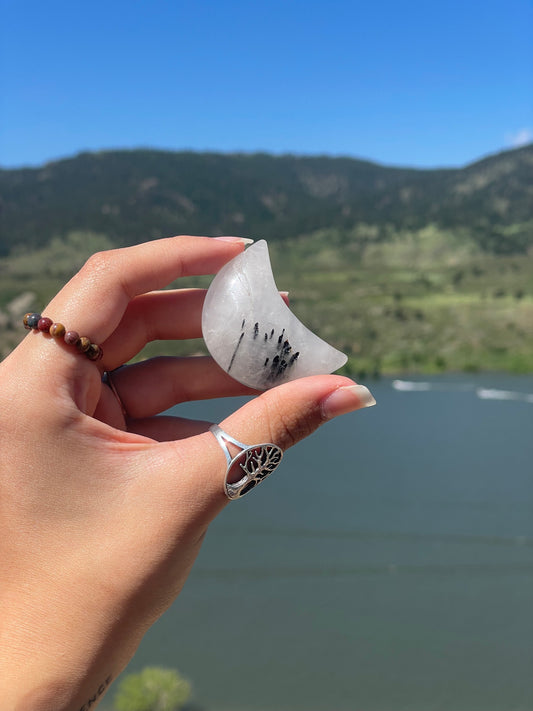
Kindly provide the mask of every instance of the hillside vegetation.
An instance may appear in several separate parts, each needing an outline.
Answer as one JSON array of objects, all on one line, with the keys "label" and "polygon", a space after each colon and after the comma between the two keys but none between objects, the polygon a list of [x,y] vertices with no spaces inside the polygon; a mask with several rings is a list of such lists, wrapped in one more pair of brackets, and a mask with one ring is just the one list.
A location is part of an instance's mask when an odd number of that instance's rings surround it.
[{"label": "hillside vegetation", "polygon": [[[504,369],[519,372],[533,372],[533,145],[453,170],[419,170],[391,168],[346,158],[310,158],[131,151],[87,154],[34,169],[0,171],[1,228],[0,239],[0,349],[4,356],[23,334],[18,324],[21,309],[41,308],[92,251],[177,233],[232,234],[268,239],[278,287],[290,290],[291,307],[308,326],[349,354],[349,371],[358,373],[429,372],[448,370]],[[142,355],[158,352],[202,352],[202,341],[185,344],[150,344]],[[190,279],[189,284],[207,286],[209,279]]]}]

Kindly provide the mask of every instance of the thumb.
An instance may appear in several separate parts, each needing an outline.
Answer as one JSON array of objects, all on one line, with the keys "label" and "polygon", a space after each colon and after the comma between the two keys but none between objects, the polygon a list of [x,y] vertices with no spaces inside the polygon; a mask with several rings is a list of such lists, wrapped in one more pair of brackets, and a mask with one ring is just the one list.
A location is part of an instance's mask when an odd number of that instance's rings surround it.
[{"label": "thumb", "polygon": [[[337,416],[375,404],[375,400],[367,388],[344,377],[327,375],[302,378],[269,390],[247,403],[220,423],[221,429],[229,436],[248,446],[271,443],[285,450],[312,433],[323,423]],[[220,442],[217,442],[212,433],[206,433],[202,437],[210,437],[209,447],[218,449],[217,456],[220,463],[220,474],[211,484],[218,484],[219,490],[223,495],[227,464],[226,455]],[[233,484],[247,474],[241,467],[234,467],[228,477],[228,483]],[[239,453],[239,448],[228,442],[226,446],[232,457]],[[242,489],[242,494],[254,487],[255,483],[244,480],[246,489]],[[261,466],[257,459],[258,453],[254,452],[254,460]],[[263,478],[258,476],[257,482]]]},{"label": "thumb", "polygon": [[347,378],[339,376],[313,376],[296,380],[269,390],[246,404],[223,421],[220,426],[235,438],[250,444],[265,442],[272,442],[284,450],[292,446],[315,431],[320,425],[337,416],[362,408],[374,405],[375,401],[368,389]]}]

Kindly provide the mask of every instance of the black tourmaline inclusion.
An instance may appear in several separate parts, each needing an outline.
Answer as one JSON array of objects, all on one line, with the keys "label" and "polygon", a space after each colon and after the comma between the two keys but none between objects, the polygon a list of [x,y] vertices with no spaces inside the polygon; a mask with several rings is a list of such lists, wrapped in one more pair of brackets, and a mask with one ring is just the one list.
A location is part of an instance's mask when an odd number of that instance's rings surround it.
[{"label": "black tourmaline inclusion", "polygon": [[[276,336],[275,329],[271,329],[270,333],[261,329],[259,321],[247,328],[245,319],[242,319],[241,332],[230,361],[228,368],[228,373],[230,372],[238,354],[239,349],[243,341],[250,339],[257,342],[258,355],[261,360],[264,380],[265,384],[271,386],[285,379],[286,373],[294,364],[299,356],[299,352],[292,352],[292,347],[285,328]],[[260,338],[260,333],[264,334]]]}]

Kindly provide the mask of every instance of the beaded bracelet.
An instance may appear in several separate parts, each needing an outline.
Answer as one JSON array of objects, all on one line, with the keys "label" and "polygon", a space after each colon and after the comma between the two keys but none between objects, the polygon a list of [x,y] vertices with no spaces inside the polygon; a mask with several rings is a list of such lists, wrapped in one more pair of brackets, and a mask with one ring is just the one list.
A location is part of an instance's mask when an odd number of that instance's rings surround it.
[{"label": "beaded bracelet", "polygon": [[79,352],[84,354],[90,360],[95,361],[101,359],[103,355],[103,349],[97,344],[91,343],[90,339],[84,336],[80,336],[76,331],[66,331],[66,328],[60,323],[54,323],[49,317],[43,317],[38,313],[27,313],[23,318],[24,327],[28,330],[32,330],[50,334],[54,338],[58,340],[62,339],[67,344],[75,347]]}]

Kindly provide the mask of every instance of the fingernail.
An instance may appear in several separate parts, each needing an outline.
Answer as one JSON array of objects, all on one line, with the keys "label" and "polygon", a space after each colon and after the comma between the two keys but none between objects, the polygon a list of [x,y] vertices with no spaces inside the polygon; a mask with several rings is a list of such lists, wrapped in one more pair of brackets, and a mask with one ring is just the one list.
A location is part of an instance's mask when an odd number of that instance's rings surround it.
[{"label": "fingernail", "polygon": [[243,245],[248,245],[253,243],[254,241],[253,239],[234,236],[218,236],[220,237],[215,237],[214,239],[222,241],[233,242],[239,242],[245,244]]},{"label": "fingernail", "polygon": [[287,299],[289,295],[289,292],[287,291],[281,291],[279,292],[282,297]]},{"label": "fingernail", "polygon": [[329,419],[360,409],[375,405],[376,401],[368,389],[364,385],[355,384],[357,385],[340,387],[324,399],[321,404],[322,412],[325,418]]}]

